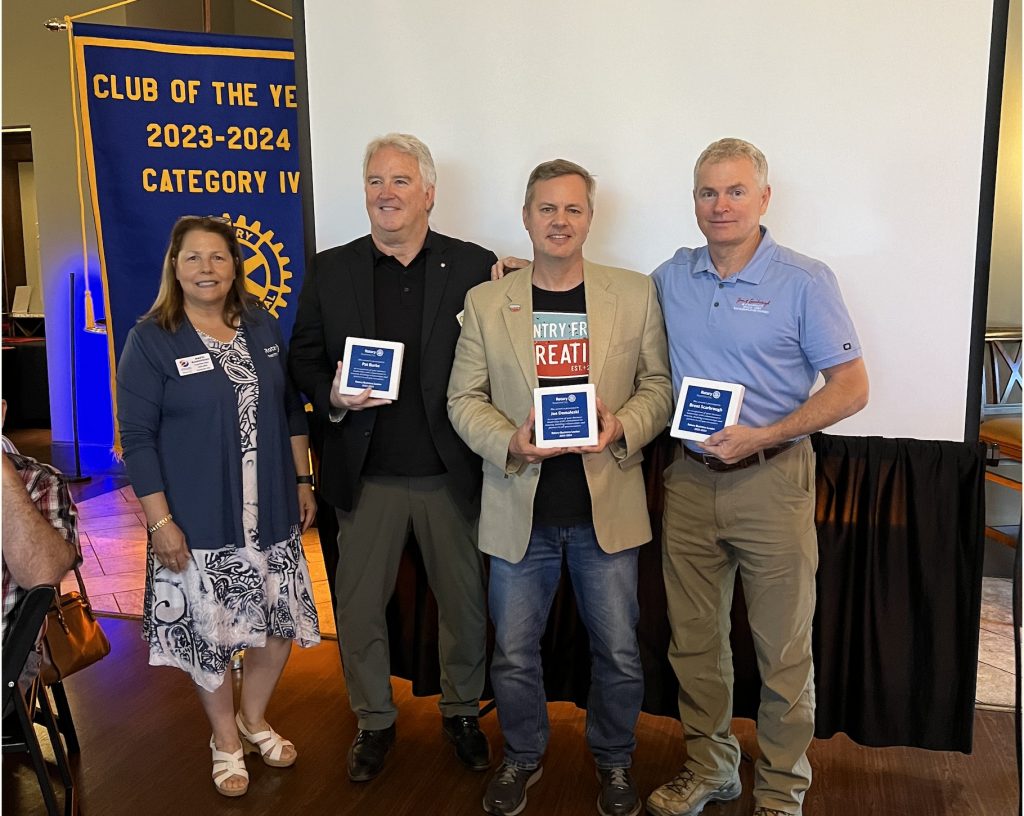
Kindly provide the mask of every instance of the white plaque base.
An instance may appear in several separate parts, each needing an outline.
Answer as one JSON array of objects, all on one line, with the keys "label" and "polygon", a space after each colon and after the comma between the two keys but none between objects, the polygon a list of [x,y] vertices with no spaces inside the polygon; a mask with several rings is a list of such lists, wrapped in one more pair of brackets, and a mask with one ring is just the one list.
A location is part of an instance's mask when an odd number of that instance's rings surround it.
[{"label": "white plaque base", "polygon": [[394,400],[398,398],[404,349],[404,343],[353,337],[347,337],[342,366],[342,379],[338,389],[340,394],[355,395],[362,393],[367,387],[371,388],[370,397]]},{"label": "white plaque base", "polygon": [[598,426],[596,404],[596,392],[592,383],[581,385],[544,387],[534,389],[535,427],[536,447],[544,448],[578,447],[596,445],[598,437]]}]

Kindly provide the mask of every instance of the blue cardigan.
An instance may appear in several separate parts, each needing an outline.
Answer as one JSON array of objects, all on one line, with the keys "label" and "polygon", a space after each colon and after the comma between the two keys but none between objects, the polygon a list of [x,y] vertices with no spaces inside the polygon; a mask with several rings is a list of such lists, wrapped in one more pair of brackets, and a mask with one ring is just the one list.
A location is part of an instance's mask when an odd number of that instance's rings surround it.
[{"label": "blue cardigan", "polygon": [[[181,376],[175,361],[209,352],[187,317],[172,334],[150,319],[137,324],[129,333],[117,369],[117,413],[125,461],[134,492],[140,497],[163,491],[174,519],[182,530],[191,549],[212,549],[245,546],[242,516],[241,454],[237,399],[232,384],[213,356],[213,370]],[[309,433],[303,408],[286,370],[287,353],[275,318],[257,306],[244,319],[247,345],[259,382],[257,433],[258,530],[261,549],[288,538],[290,527],[299,520],[295,471],[289,437]]]}]

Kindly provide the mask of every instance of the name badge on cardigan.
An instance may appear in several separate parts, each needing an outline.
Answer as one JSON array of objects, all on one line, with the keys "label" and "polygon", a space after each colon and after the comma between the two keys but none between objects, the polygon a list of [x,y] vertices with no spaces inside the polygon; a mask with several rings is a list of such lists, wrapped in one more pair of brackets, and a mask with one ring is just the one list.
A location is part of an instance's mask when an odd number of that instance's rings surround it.
[{"label": "name badge on cardigan", "polygon": [[174,360],[180,377],[212,370],[214,367],[210,353],[204,353],[188,357],[179,358]]}]

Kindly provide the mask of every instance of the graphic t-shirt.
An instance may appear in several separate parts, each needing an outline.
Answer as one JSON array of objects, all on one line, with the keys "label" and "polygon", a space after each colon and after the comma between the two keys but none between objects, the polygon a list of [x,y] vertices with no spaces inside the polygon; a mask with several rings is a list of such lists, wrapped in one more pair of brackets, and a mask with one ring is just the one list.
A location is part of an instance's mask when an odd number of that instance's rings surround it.
[{"label": "graphic t-shirt", "polygon": [[[549,291],[533,286],[533,333],[535,362],[540,387],[587,384],[589,372],[589,342],[584,283],[568,291]],[[551,526],[566,526],[592,522],[592,506],[581,455],[576,452],[543,460],[534,506],[533,522]]]}]

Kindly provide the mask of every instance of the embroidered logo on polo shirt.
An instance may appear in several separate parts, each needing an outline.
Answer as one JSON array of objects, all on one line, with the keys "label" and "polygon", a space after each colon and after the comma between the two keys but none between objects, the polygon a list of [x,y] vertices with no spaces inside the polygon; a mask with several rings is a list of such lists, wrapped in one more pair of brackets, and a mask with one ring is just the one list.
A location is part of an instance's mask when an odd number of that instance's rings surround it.
[{"label": "embroidered logo on polo shirt", "polygon": [[732,306],[733,310],[751,312],[756,312],[764,314],[770,314],[769,306],[771,301],[745,297],[738,297]]}]

